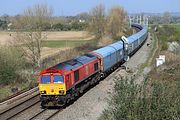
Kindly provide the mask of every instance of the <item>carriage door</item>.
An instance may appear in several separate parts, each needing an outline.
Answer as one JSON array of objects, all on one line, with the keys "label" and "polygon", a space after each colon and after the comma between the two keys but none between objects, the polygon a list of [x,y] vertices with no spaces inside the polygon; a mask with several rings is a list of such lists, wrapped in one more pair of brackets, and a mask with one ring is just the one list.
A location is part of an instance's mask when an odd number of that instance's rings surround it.
[{"label": "carriage door", "polygon": [[66,89],[69,89],[70,88],[72,83],[71,82],[71,75],[69,74],[67,75],[66,76]]}]

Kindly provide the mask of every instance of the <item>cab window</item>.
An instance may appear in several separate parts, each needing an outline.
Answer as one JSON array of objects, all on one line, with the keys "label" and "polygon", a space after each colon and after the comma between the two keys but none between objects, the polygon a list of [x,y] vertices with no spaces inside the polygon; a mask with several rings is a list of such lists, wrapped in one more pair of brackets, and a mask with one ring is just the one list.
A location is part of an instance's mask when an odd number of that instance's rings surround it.
[{"label": "cab window", "polygon": [[63,83],[64,81],[63,76],[55,75],[54,76],[54,83]]},{"label": "cab window", "polygon": [[94,66],[94,71],[97,71],[98,69],[98,63],[95,63]]},{"label": "cab window", "polygon": [[44,84],[50,83],[51,79],[51,76],[45,75],[46,76],[42,76],[41,79],[41,83]]},{"label": "cab window", "polygon": [[74,73],[74,79],[76,83],[79,79],[79,70],[76,70]]}]

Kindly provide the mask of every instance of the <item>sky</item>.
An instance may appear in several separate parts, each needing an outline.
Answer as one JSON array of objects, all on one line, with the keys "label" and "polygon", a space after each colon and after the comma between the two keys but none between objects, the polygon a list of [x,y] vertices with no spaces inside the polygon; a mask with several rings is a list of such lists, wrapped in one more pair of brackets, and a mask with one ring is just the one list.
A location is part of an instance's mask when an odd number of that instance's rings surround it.
[{"label": "sky", "polygon": [[140,13],[144,12],[153,13],[162,13],[166,11],[173,12],[180,12],[180,0],[1,0],[0,7],[0,16],[5,14],[12,15],[22,14],[23,10],[34,5],[44,3],[42,4],[46,4],[53,8],[54,14],[56,16],[71,16],[76,15],[82,12],[87,12],[97,5],[99,4],[103,4],[105,6],[106,10],[110,9],[113,6],[117,6],[117,5],[121,6],[129,13]]}]

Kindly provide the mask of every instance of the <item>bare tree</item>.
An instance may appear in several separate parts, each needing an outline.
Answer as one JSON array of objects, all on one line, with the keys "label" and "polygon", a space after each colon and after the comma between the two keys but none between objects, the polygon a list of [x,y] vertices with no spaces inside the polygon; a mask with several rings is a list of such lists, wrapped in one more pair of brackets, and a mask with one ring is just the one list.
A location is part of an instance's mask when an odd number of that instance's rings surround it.
[{"label": "bare tree", "polygon": [[81,13],[77,15],[79,19],[86,20],[84,21],[89,21],[90,17],[88,13],[84,12],[82,13]]},{"label": "bare tree", "polygon": [[171,21],[171,16],[170,12],[164,12],[162,19],[163,23],[165,24],[169,24]]},{"label": "bare tree", "polygon": [[107,32],[111,35],[113,39],[116,39],[122,36],[123,30],[125,30],[125,28],[127,24],[126,17],[127,19],[127,14],[125,10],[121,7],[120,6],[116,6],[112,8],[111,8],[109,12],[108,19],[108,23]]},{"label": "bare tree", "polygon": [[102,37],[105,33],[105,24],[106,20],[105,15],[105,7],[101,4],[97,6],[90,11],[90,13],[89,13],[91,18],[88,29],[89,32],[96,36],[97,39],[101,39]]},{"label": "bare tree", "polygon": [[51,7],[50,9],[47,5],[41,4],[25,9],[22,15],[18,16],[17,17],[14,21],[14,26],[17,30],[17,33],[15,37],[16,42],[19,44],[20,48],[23,52],[25,57],[32,63],[33,67],[33,68],[40,67],[40,59],[41,57],[42,41],[47,38],[46,37],[42,31],[45,30],[47,24],[49,24],[51,19],[52,13],[53,13]]}]

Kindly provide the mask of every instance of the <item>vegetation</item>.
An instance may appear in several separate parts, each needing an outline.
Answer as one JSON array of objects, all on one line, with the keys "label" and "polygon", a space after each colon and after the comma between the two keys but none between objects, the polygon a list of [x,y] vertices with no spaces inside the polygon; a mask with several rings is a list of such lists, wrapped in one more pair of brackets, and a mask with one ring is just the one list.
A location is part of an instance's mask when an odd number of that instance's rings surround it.
[{"label": "vegetation", "polygon": [[[41,32],[46,28],[46,24],[50,23],[51,18],[52,14],[52,9],[50,8],[46,5],[42,4],[39,4],[32,7],[25,9],[23,15],[21,16],[17,19],[15,19],[14,24],[13,24],[17,30],[17,33],[15,37],[15,44],[24,44],[23,46],[19,46],[20,50],[25,54],[23,54],[25,58],[29,60],[34,70],[41,67],[40,64],[41,54],[42,46],[42,42],[45,38],[46,40],[46,35],[45,35]],[[28,32],[23,32],[20,30],[24,29]]]},{"label": "vegetation", "polygon": [[180,23],[178,24],[173,24],[173,25],[180,33]]},{"label": "vegetation", "polygon": [[97,6],[90,11],[90,17],[91,19],[88,27],[88,31],[97,37],[96,38],[96,39],[100,39],[104,36],[105,32],[106,19],[105,14],[105,7],[101,4]]},{"label": "vegetation", "polygon": [[172,20],[172,18],[170,12],[164,12],[163,17],[162,15],[162,20],[163,24],[170,24]]},{"label": "vegetation", "polygon": [[162,50],[167,50],[168,48],[168,42],[178,41],[176,42],[180,43],[180,31],[179,31],[173,26],[169,25],[165,25],[163,26],[158,28],[157,36],[160,41],[161,49]]},{"label": "vegetation", "polygon": [[116,40],[120,38],[123,34],[125,27],[127,27],[127,24],[125,20],[126,20],[127,15],[126,11],[121,7],[117,6],[112,8],[111,8],[109,12],[109,14],[107,20],[108,24],[107,28],[107,32],[111,35],[114,40]]},{"label": "vegetation", "polygon": [[17,47],[7,46],[0,46],[0,84],[0,101],[8,96],[9,96],[21,90],[28,89],[37,86],[37,82],[35,78],[37,77],[33,72],[32,74],[31,66],[23,56],[23,53]]},{"label": "vegetation", "polygon": [[58,23],[53,25],[51,29],[51,30],[62,31],[70,31],[68,30],[77,31],[82,31],[86,29],[88,25],[86,22],[81,22],[83,23],[76,21],[73,22],[69,24],[70,23]]},{"label": "vegetation", "polygon": [[85,44],[95,44],[95,41],[93,40],[66,40],[54,41],[50,40],[48,41],[43,41],[42,44],[43,47],[58,48],[68,47],[69,49],[69,47],[74,48],[74,47],[83,46]]},{"label": "vegetation", "polygon": [[151,120],[155,120],[153,119],[160,120],[175,120],[179,119],[180,114],[179,101],[180,97],[179,96],[180,92],[179,91],[180,80],[176,81],[170,81],[166,80],[162,81],[156,80],[151,80],[145,79],[144,83],[140,85],[135,83],[135,79],[131,78],[130,80],[126,78],[121,78],[119,77],[115,79],[114,95],[113,93],[112,98],[109,104],[109,108],[105,110],[104,111],[102,115],[99,119],[100,120]]},{"label": "vegetation", "polygon": [[169,58],[166,59],[166,63],[163,65],[157,68],[152,69],[148,76],[150,78],[154,80],[155,79],[164,80],[175,81],[179,81],[180,79],[180,75],[179,73],[180,69],[180,65],[179,61],[180,59],[180,55],[177,55],[173,53],[165,52],[167,53],[163,53]]},{"label": "vegetation", "polygon": [[1,85],[5,85],[11,83],[11,84],[15,82],[15,81],[18,82],[17,79],[20,79],[20,74],[17,72],[24,67],[25,63],[24,64],[24,59],[22,57],[21,51],[20,53],[16,48],[10,47],[0,47],[0,69],[1,67],[0,72],[0,83]]},{"label": "vegetation", "polygon": [[122,7],[118,6],[112,7],[109,11],[108,15],[105,15],[105,7],[101,4],[91,10],[90,15],[90,21],[88,27],[88,31],[95,36],[98,41],[104,37],[110,38],[114,40],[115,40],[119,39],[123,34],[124,36],[125,30],[128,34],[127,24],[126,17],[127,19],[127,14],[125,10]]},{"label": "vegetation", "polygon": [[4,30],[7,29],[7,21],[2,21],[0,18],[0,29]]}]

